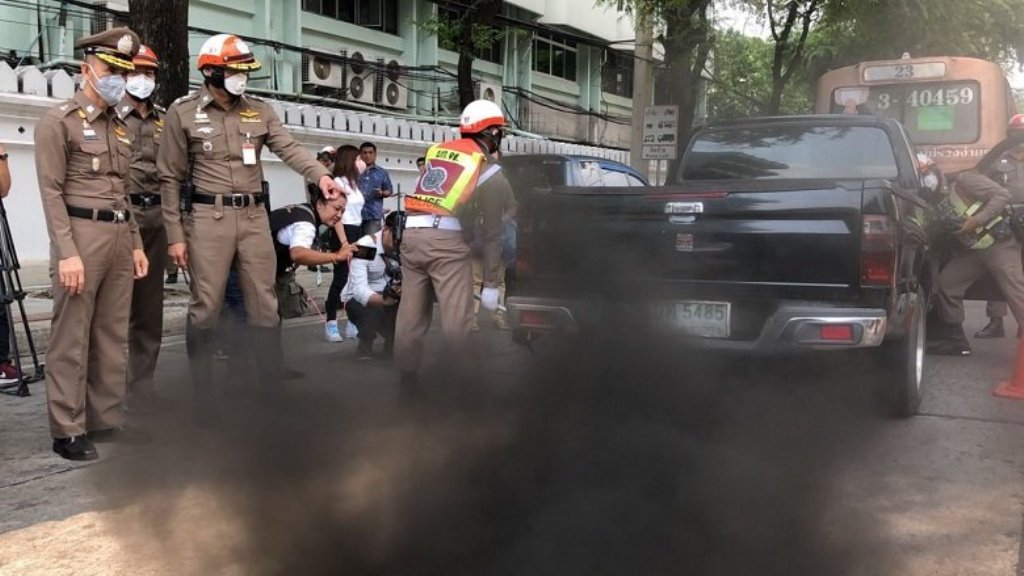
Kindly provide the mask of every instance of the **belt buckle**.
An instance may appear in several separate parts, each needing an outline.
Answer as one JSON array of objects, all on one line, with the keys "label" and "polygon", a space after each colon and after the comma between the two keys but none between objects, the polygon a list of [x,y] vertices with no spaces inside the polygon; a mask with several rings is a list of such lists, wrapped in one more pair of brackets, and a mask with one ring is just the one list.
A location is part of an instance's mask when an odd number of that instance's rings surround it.
[{"label": "belt buckle", "polygon": [[433,220],[432,227],[436,229],[439,228],[441,221],[442,217],[438,215],[434,215]]},{"label": "belt buckle", "polygon": [[143,206],[149,208],[147,207],[152,207],[157,205],[157,196],[153,194],[147,194],[143,196]]},{"label": "belt buckle", "polygon": [[233,194],[230,196],[231,200],[231,207],[236,208],[236,209],[245,207],[245,195],[241,194]]},{"label": "belt buckle", "polygon": [[113,213],[114,223],[124,223],[127,219],[126,210],[114,210]]}]

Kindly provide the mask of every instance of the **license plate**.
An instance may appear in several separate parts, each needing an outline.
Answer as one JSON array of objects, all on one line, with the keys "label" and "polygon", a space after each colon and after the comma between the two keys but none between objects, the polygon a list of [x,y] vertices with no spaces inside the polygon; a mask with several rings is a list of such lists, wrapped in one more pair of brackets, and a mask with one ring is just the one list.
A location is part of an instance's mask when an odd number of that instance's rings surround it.
[{"label": "license plate", "polygon": [[710,338],[726,338],[730,336],[731,303],[727,302],[705,301],[671,301],[658,303],[654,307],[655,321],[664,328],[674,332],[695,336]]}]

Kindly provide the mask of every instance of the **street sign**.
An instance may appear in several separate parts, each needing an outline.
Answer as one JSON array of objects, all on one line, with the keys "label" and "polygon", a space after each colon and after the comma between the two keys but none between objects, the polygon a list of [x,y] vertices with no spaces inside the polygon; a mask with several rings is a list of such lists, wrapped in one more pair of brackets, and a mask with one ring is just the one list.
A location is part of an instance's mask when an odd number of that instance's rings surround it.
[{"label": "street sign", "polygon": [[677,150],[678,106],[645,106],[642,147],[642,159],[669,160],[676,158]]}]

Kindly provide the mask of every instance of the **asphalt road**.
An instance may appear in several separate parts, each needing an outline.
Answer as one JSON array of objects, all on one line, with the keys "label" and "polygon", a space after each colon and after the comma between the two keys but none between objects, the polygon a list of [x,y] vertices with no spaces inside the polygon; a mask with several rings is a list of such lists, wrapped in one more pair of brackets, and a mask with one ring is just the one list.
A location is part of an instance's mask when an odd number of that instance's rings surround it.
[{"label": "asphalt road", "polygon": [[[218,430],[197,430],[189,419],[184,348],[179,338],[168,340],[160,361],[160,387],[182,403],[179,408],[141,421],[158,439],[148,446],[102,446],[100,461],[71,465],[49,452],[43,385],[35,384],[31,398],[0,397],[0,574],[691,574],[1012,575],[1020,573],[1024,404],[992,398],[990,389],[1010,372],[1016,351],[1014,339],[977,342],[971,358],[929,358],[922,415],[902,421],[877,416],[859,359],[843,355],[765,362],[688,352],[630,334],[613,333],[583,349],[541,345],[533,356],[487,326],[474,340],[485,360],[480,378],[469,384],[449,375],[450,357],[429,368],[419,394],[402,392],[387,361],[356,362],[353,343],[324,344],[319,326],[307,323],[287,328],[289,364],[307,370],[307,378],[270,392],[225,373],[220,380],[226,424]],[[981,308],[972,302],[969,331],[983,323]]]}]

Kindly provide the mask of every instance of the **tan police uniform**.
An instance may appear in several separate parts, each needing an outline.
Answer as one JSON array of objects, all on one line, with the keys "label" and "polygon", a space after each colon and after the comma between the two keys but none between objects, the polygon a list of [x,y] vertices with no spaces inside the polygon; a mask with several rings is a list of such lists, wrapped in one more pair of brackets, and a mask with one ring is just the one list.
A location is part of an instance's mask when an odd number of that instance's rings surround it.
[{"label": "tan police uniform", "polygon": [[[964,321],[963,298],[967,289],[988,271],[999,286],[1018,324],[1024,325],[1024,272],[1022,268],[1020,243],[1012,236],[997,242],[988,248],[976,250],[964,249],[957,251],[952,258],[942,269],[939,277],[938,308],[943,321],[952,324],[960,324]],[[985,223],[1005,209],[1011,199],[1010,192],[990,179],[975,172],[969,171],[961,174],[957,179],[958,186],[972,198],[987,202],[975,216],[978,222]]]},{"label": "tan police uniform", "polygon": [[133,142],[128,188],[133,216],[138,226],[149,265],[147,276],[134,282],[130,317],[128,391],[129,397],[143,397],[154,391],[154,374],[160,349],[163,327],[163,273],[167,263],[167,242],[159,193],[159,180],[156,168],[156,156],[163,125],[164,108],[150,104],[143,115],[127,96],[117,108],[118,116],[126,123]]},{"label": "tan police uniform", "polygon": [[[132,149],[132,136],[113,107],[96,106],[80,90],[73,98],[50,109],[37,124],[34,135],[36,169],[50,240],[50,271],[54,300],[46,367],[47,391],[51,433],[54,438],[65,438],[119,426],[123,420],[122,407],[126,389],[128,324],[134,272],[132,249],[143,248],[137,226],[130,212],[126,186]],[[78,295],[68,295],[58,276],[58,262],[79,255],[84,265],[84,290]],[[139,45],[138,37],[122,27],[81,40],[80,48],[101,44],[131,48],[126,68]]]},{"label": "tan police uniform", "polygon": [[[217,105],[207,86],[178,100],[168,108],[157,164],[161,183],[162,206],[169,244],[187,242],[188,260],[191,277],[188,344],[194,382],[199,393],[208,384],[212,332],[217,326],[230,267],[236,262],[253,344],[273,351],[279,319],[274,288],[276,262],[262,186],[263,172],[259,157],[264,146],[308,180],[317,181],[330,173],[311,154],[292,138],[270,106],[256,97],[242,95],[227,111]],[[193,180],[195,187],[192,212],[183,215],[179,210],[180,186],[186,177],[190,156],[193,162]],[[257,351],[257,361],[269,363],[259,369],[268,376],[272,359]]]},{"label": "tan police uniform", "polygon": [[[477,186],[470,201],[456,210],[455,217],[437,217],[409,208],[401,248],[402,272],[402,294],[397,317],[395,343],[395,362],[401,373],[410,374],[418,371],[423,361],[424,340],[431,323],[435,294],[439,305],[443,335],[452,360],[474,360],[464,357],[473,319],[473,282],[472,259],[469,243],[474,225],[480,220],[483,244],[482,269],[484,287],[498,287],[502,269],[501,250],[503,226],[502,217],[514,197],[510,184],[499,168],[488,179]],[[498,162],[490,155],[485,154],[485,161],[480,170],[484,174]]]}]

